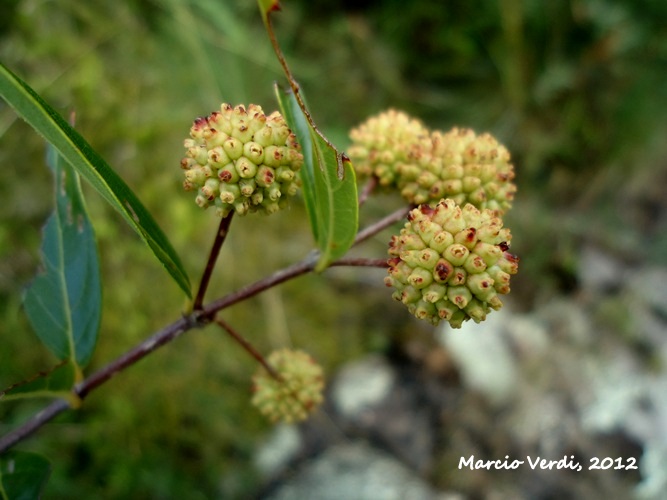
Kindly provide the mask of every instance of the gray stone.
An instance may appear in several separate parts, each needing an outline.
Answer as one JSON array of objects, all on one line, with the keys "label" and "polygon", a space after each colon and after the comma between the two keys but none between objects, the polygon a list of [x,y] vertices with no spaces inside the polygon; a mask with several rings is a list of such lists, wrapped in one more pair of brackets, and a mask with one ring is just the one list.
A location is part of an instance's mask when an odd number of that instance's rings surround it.
[{"label": "gray stone", "polygon": [[464,323],[463,328],[455,330],[446,325],[439,331],[439,339],[452,356],[457,366],[460,370],[464,386],[481,393],[493,404],[502,405],[512,398],[515,392],[519,375],[517,371],[514,356],[503,334],[505,324],[511,317],[511,313],[503,309],[499,311],[491,313],[484,322],[477,324],[471,321]]},{"label": "gray stone", "polygon": [[440,500],[457,497],[449,497],[437,492],[400,462],[388,455],[362,443],[347,443],[332,447],[319,457],[304,465],[292,479],[267,498],[273,500]]},{"label": "gray stone", "polygon": [[664,319],[667,320],[667,268],[656,266],[652,266],[640,269],[633,273],[630,279],[629,288],[636,297]]},{"label": "gray stone", "polygon": [[298,428],[292,425],[282,424],[275,427],[268,441],[260,448],[255,457],[255,465],[260,472],[265,478],[275,476],[281,473],[290,461],[294,458],[301,448],[302,440]]},{"label": "gray stone", "polygon": [[589,244],[583,247],[579,256],[578,263],[578,275],[581,286],[585,290],[602,293],[618,288],[622,285],[625,279],[626,271],[626,267],[623,262]]},{"label": "gray stone", "polygon": [[393,370],[384,359],[378,356],[373,356],[345,366],[337,376],[332,388],[332,400],[337,411],[346,418],[356,418],[365,410],[381,403],[388,395],[395,381],[395,374]]}]

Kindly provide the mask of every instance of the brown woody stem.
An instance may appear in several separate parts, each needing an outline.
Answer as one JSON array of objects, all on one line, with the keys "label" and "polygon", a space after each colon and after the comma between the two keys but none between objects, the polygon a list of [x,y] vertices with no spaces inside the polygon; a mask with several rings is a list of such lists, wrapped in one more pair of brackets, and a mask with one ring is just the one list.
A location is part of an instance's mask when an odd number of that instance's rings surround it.
[{"label": "brown woody stem", "polygon": [[410,209],[409,207],[407,208],[402,208],[396,211],[382,219],[358,232],[353,245],[356,245],[362,242],[378,233],[382,230],[401,220],[405,219]]},{"label": "brown woody stem", "polygon": [[[85,399],[88,394],[126,368],[132,365],[161,346],[173,340],[198,324],[188,318],[182,318],[160,330],[137,346],[102,368],[74,387],[72,391],[80,400]],[[20,427],[8,433],[0,438],[0,453],[4,452],[19,442],[28,437],[59,414],[70,408],[69,403],[64,399],[60,399],[53,402],[32,417]]]},{"label": "brown woody stem", "polygon": [[378,185],[378,178],[373,174],[368,180],[359,196],[359,206],[362,206]]},{"label": "brown woody stem", "polygon": [[250,342],[241,335],[225,321],[221,318],[217,318],[213,321],[222,328],[239,344],[256,360],[260,363],[273,378],[278,381],[282,381],[282,379],[276,371],[267,361],[260,352],[255,349]]},{"label": "brown woody stem", "polygon": [[[156,332],[138,345],[94,373],[73,388],[72,393],[82,401],[91,392],[122,371],[136,363],[160,347],[172,341],[188,331],[214,321],[230,333],[225,323],[214,319],[218,312],[232,305],[247,299],[277,285],[313,271],[318,260],[318,252],[313,252],[304,259],[208,304]],[[58,415],[70,408],[69,403],[62,398],[51,403],[19,427],[0,437],[0,454],[30,436]],[[355,241],[355,245],[372,236],[405,216],[407,209],[402,209],[359,232]],[[386,267],[386,261],[382,259],[345,258],[332,262],[331,266],[349,266]],[[236,339],[245,348],[244,342],[239,335]]]},{"label": "brown woody stem", "polygon": [[336,152],[338,172],[340,173],[344,172],[343,162],[350,161],[345,154],[340,152],[324,135],[319,129],[315,123],[300,94],[300,87],[298,83],[295,79],[289,67],[279,44],[272,24],[271,12],[266,13],[265,20],[265,25],[271,44],[287,78],[288,82],[297,102],[307,121],[311,127],[317,134],[332,150]]},{"label": "brown woody stem", "polygon": [[233,210],[229,214],[221,219],[207,262],[205,269],[203,273],[193,306],[193,310],[197,311],[201,310],[205,294],[209,284],[212,273],[220,251],[229,231],[234,212]]}]

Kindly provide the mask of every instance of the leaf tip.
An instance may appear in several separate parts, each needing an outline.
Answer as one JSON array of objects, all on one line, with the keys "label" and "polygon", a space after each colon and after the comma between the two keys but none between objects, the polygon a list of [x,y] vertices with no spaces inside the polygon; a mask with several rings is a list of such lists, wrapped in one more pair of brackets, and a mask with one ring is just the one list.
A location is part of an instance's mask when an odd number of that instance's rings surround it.
[{"label": "leaf tip", "polygon": [[259,3],[261,11],[266,21],[266,19],[271,12],[280,11],[281,7],[279,0],[259,0]]},{"label": "leaf tip", "polygon": [[340,181],[344,180],[346,172],[346,169],[352,170],[352,164],[351,160],[344,151],[338,154],[337,169],[337,176]]}]

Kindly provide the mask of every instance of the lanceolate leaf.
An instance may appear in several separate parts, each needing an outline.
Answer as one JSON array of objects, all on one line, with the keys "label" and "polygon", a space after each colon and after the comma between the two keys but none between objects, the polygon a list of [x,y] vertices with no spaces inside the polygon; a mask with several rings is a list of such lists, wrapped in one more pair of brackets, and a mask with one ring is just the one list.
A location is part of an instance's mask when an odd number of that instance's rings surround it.
[{"label": "lanceolate leaf", "polygon": [[33,500],[41,497],[41,493],[47,481],[51,471],[51,466],[48,460],[40,455],[34,453],[17,451],[11,451],[0,456],[0,500]]},{"label": "lanceolate leaf", "polygon": [[42,243],[42,268],[24,294],[24,306],[30,322],[41,341],[60,359],[70,359],[80,366],[87,364],[94,350],[100,323],[101,305],[101,289],[97,253],[94,232],[87,215],[78,176],[74,170],[60,158],[53,148],[48,147],[47,163],[53,169],[55,189],[55,210],[47,222]]},{"label": "lanceolate leaf", "polygon": [[350,161],[324,140],[308,122],[291,90],[281,90],[276,84],[276,94],[284,115],[296,135],[302,147],[304,156],[304,164],[300,172],[304,197],[314,237],[320,250],[320,258],[315,271],[322,271],[334,260],[344,255],[354,242],[358,227],[358,202],[355,176]]},{"label": "lanceolate leaf", "polygon": [[80,399],[71,391],[80,372],[78,367],[73,361],[68,359],[50,371],[45,373],[41,373],[29,380],[14,385],[0,392],[0,402],[23,398],[49,397],[58,398],[69,400],[71,407],[77,407],[80,403]]},{"label": "lanceolate leaf", "polygon": [[191,297],[191,287],[186,273],[176,253],[166,237],[150,214],[127,185],[75,129],[71,127],[66,121],[29,86],[0,63],[0,94],[16,111],[19,115],[50,143],[54,146],[58,153],[84,177],[113,207],[119,211],[150,248],[157,258],[187,295]]}]

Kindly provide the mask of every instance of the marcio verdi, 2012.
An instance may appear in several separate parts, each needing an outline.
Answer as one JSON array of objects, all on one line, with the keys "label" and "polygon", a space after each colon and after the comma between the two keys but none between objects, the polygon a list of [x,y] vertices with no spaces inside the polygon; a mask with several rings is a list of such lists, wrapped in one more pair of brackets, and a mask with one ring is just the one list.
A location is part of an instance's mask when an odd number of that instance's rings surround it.
[{"label": "marcio verdi, 2012", "polygon": [[[527,455],[526,460],[511,459],[507,454],[503,460],[475,460],[474,454],[467,458],[461,457],[459,461],[458,469],[468,468],[472,470],[482,469],[493,470],[508,469],[506,470],[517,469],[524,464],[535,470],[551,470],[570,469],[578,472],[583,470],[581,463],[575,459],[574,455],[566,456],[558,460],[549,460],[538,456],[533,458]],[[637,465],[637,459],[633,457],[624,458],[620,457],[613,458],[609,457],[600,458],[596,457],[590,457],[587,470],[635,470],[640,468]]]},{"label": "marcio verdi, 2012", "polygon": [[459,469],[470,468],[470,470],[483,469],[491,470],[494,469],[517,469],[521,466],[527,463],[531,469],[571,469],[577,471],[581,471],[582,467],[580,463],[574,460],[573,454],[569,457],[565,456],[559,460],[549,460],[538,457],[533,458],[528,455],[525,460],[510,459],[507,454],[504,460],[475,460],[474,454],[467,458],[463,457],[460,458],[458,467]]}]

